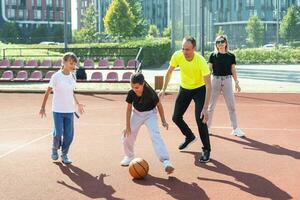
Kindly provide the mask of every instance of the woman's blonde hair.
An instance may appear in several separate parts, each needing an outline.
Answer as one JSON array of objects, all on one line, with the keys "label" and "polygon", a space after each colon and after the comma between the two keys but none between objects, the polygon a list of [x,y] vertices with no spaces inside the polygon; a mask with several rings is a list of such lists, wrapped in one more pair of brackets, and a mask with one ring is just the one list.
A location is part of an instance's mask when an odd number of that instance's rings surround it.
[{"label": "woman's blonde hair", "polygon": [[217,36],[215,40],[215,44],[214,49],[215,53],[218,53],[219,49],[218,51],[217,45],[217,41],[221,39],[224,39],[226,44],[225,51],[228,52],[229,50],[229,44],[227,38],[227,36],[225,35],[220,35],[218,36]]}]

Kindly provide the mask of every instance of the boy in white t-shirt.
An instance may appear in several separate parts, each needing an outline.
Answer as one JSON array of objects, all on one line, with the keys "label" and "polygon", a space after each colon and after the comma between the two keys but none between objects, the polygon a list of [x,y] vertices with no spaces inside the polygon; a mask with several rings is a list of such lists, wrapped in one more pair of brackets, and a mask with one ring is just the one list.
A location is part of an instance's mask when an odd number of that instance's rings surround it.
[{"label": "boy in white t-shirt", "polygon": [[54,124],[52,153],[51,156],[52,160],[58,160],[58,151],[61,147],[61,154],[62,162],[66,164],[72,163],[68,155],[69,149],[73,139],[74,133],[74,124],[75,102],[78,107],[78,110],[81,115],[84,111],[84,105],[79,103],[74,94],[76,82],[73,72],[78,61],[77,56],[73,53],[69,52],[65,53],[62,59],[63,63],[62,69],[58,71],[51,77],[48,88],[45,94],[39,114],[40,114],[42,118],[46,115],[45,107],[49,94],[53,91],[52,107]]}]

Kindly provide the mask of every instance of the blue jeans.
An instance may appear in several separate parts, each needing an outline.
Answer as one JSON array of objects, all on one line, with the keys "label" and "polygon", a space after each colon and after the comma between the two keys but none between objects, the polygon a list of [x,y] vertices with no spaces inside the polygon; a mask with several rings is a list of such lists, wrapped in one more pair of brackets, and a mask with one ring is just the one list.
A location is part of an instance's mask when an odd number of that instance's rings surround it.
[{"label": "blue jeans", "polygon": [[64,155],[68,154],[69,148],[73,140],[74,134],[74,113],[63,113],[53,112],[54,127],[53,134],[53,150],[57,150],[61,148],[62,152],[63,156]]}]

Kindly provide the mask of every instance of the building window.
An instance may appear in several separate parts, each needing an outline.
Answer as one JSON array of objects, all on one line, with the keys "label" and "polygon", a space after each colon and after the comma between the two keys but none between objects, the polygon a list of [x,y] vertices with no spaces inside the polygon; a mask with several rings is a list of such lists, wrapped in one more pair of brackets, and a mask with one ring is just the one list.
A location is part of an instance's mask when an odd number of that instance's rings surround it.
[{"label": "building window", "polygon": [[25,7],[26,3],[26,0],[20,0],[20,4],[18,5]]},{"label": "building window", "polygon": [[35,6],[35,0],[32,0],[32,6]]},{"label": "building window", "polygon": [[7,5],[11,5],[9,3],[9,0],[5,0],[5,4]]},{"label": "building window", "polygon": [[11,18],[9,19],[14,18],[15,18],[15,9],[8,9],[8,18]]},{"label": "building window", "polygon": [[41,0],[37,0],[37,6],[40,7],[41,7],[42,3]]},{"label": "building window", "polygon": [[51,6],[52,8],[52,0],[47,0],[46,4],[47,6]]},{"label": "building window", "polygon": [[257,16],[257,10],[253,9],[254,10],[249,10],[250,16]]},{"label": "building window", "polygon": [[41,19],[41,10],[34,10],[34,19]]},{"label": "building window", "polygon": [[254,0],[247,0],[247,6],[250,7],[254,7]]},{"label": "building window", "polygon": [[53,11],[49,11],[49,19],[52,20],[54,19],[54,12]]},{"label": "building window", "polygon": [[56,7],[62,7],[61,2],[60,0],[56,0]]},{"label": "building window", "polygon": [[18,19],[23,19],[24,17],[24,10],[20,9],[19,12],[18,17],[20,18]]},{"label": "building window", "polygon": [[28,18],[28,10],[26,9],[24,9],[24,19],[27,20]]},{"label": "building window", "polygon": [[17,4],[16,0],[11,0],[11,5],[17,5]]}]

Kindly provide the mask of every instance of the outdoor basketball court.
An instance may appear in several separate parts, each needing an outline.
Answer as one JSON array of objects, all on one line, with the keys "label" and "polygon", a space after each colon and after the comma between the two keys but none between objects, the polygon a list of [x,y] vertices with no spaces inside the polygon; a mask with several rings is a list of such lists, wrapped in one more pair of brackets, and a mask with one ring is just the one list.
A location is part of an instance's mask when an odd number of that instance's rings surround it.
[{"label": "outdoor basketball court", "polygon": [[[75,138],[70,150],[70,156],[73,161],[72,165],[65,166],[60,162],[54,162],[50,159],[52,122],[51,107],[51,96],[47,105],[47,119],[40,119],[38,114],[42,100],[44,94],[22,94],[0,93],[0,105],[1,109],[0,122],[0,200],[19,200],[102,199],[155,200],[176,199],[180,200],[225,199],[300,199],[300,133],[300,94],[268,94],[242,93],[236,95],[238,120],[240,128],[245,132],[247,137],[241,138],[231,136],[230,122],[223,98],[219,99],[214,118],[211,140],[212,147],[211,162],[204,164],[198,162],[201,145],[200,139],[184,152],[179,152],[177,147],[184,139],[179,130],[171,120],[176,94],[166,96],[163,103],[167,120],[170,126],[168,132],[161,127],[161,134],[167,146],[175,171],[171,176],[167,175],[154,153],[148,132],[145,127],[141,128],[136,144],[136,156],[144,158],[149,164],[150,168],[149,175],[143,180],[133,180],[128,172],[128,168],[119,166],[119,163],[123,156],[121,137],[121,133],[125,125],[125,112],[126,108],[125,95],[96,95],[84,94],[78,95],[78,99],[86,105],[86,114],[79,119],[75,119]],[[184,117],[193,130],[197,130],[194,118],[193,103]]]}]

